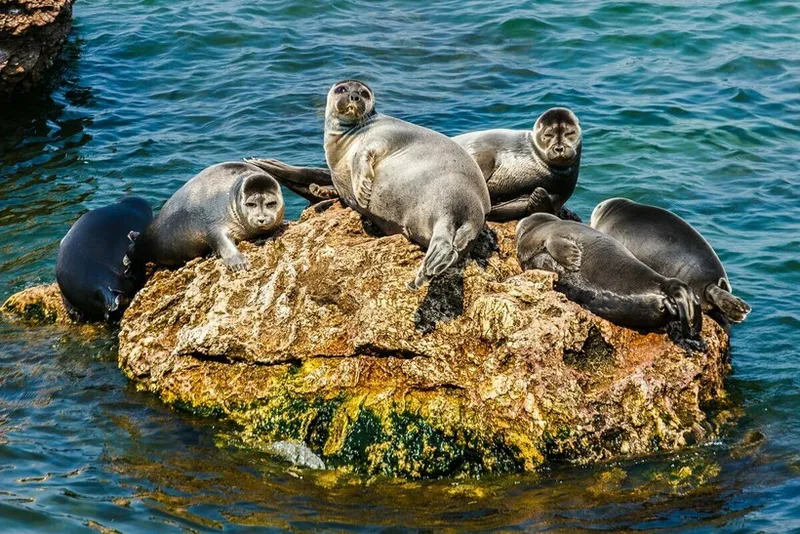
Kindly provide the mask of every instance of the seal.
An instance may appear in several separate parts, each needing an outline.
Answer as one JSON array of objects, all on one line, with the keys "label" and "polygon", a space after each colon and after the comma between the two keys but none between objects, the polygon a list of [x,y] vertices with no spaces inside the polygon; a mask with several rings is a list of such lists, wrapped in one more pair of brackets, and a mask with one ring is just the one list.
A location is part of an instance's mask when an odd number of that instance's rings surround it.
[{"label": "seal", "polygon": [[[582,132],[578,118],[568,108],[551,108],[543,113],[535,122],[532,130],[495,129],[468,133],[453,137],[477,162],[486,181],[492,207],[487,219],[497,221],[516,220],[535,212],[555,213],[566,219],[581,220],[578,216],[563,206],[576,187],[580,165],[582,142]],[[329,169],[314,167],[298,167],[273,159],[250,159],[249,162],[260,166],[293,191],[314,203],[328,199],[335,195],[331,188],[333,184]]]},{"label": "seal", "polygon": [[444,134],[376,112],[373,90],[359,80],[346,80],[333,84],[327,96],[324,145],[327,164],[331,172],[331,181],[343,202],[366,217],[388,235],[400,233],[428,250],[410,288],[419,288],[430,278],[440,275],[457,261],[460,254],[468,248],[485,226],[485,217],[491,206],[486,183],[477,164],[465,150]]},{"label": "seal", "polygon": [[564,221],[551,214],[537,213],[520,220],[516,230],[517,254],[523,269],[541,269],[557,273],[559,277],[556,289],[597,315],[622,326],[638,328],[658,328],[676,320],[680,322],[681,331],[685,338],[693,338],[700,332],[702,317],[698,298],[687,284],[676,278],[666,278],[640,261],[623,246],[612,238],[583,224],[571,221]]},{"label": "seal", "polygon": [[112,321],[118,319],[134,295],[144,284],[144,269],[127,269],[128,253],[134,241],[152,219],[152,210],[147,201],[139,197],[126,197],[117,203],[87,212],[76,221],[59,244],[55,274],[65,305],[73,317],[79,320],[101,320]]},{"label": "seal", "polygon": [[250,268],[247,259],[236,247],[237,242],[267,235],[281,224],[284,214],[284,204],[280,186],[274,178],[259,168],[244,162],[227,162],[211,166],[189,180],[166,202],[162,209],[137,242],[135,255],[137,262],[148,261],[167,266],[177,266],[213,251],[220,256],[227,267],[235,272]]},{"label": "seal", "polygon": [[532,130],[494,129],[463,134],[452,138],[471,154],[478,164],[486,180],[493,207],[487,219],[498,221],[516,220],[535,212],[558,213],[574,191],[578,179],[582,145],[582,133],[579,121],[575,114],[567,108],[557,107],[543,112],[535,122]]},{"label": "seal", "polygon": [[742,322],[751,310],[750,306],[743,300],[731,294],[732,288],[722,263],[711,246],[696,229],[683,219],[668,210],[653,206],[639,203],[623,198],[613,198],[602,202],[596,206],[591,215],[590,226],[617,240],[641,261],[664,276],[677,278],[688,284],[699,297],[704,311],[718,310],[724,317],[733,322]]}]

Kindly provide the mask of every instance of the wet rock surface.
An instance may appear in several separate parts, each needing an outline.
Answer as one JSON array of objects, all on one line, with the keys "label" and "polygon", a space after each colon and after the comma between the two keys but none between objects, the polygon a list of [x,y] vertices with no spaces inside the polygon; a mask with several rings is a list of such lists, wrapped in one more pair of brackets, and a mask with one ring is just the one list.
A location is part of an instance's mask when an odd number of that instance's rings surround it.
[{"label": "wet rock surface", "polygon": [[28,91],[41,83],[47,71],[55,61],[71,28],[72,22],[72,6],[75,0],[0,0],[0,100],[4,100]]},{"label": "wet rock surface", "polygon": [[119,346],[119,366],[137,384],[179,408],[236,422],[242,442],[262,449],[275,441],[294,440],[305,443],[325,464],[368,474],[407,477],[471,476],[489,472],[532,470],[549,459],[583,463],[676,448],[707,439],[716,432],[705,409],[726,397],[722,379],[729,368],[727,335],[713,320],[704,320],[702,350],[676,345],[666,333],[643,333],[618,327],[589,313],[553,290],[556,275],[540,271],[521,272],[514,250],[514,223],[493,224],[459,268],[418,291],[406,289],[424,253],[401,236],[379,237],[356,213],[335,202],[306,209],[300,220],[284,226],[272,239],[240,247],[252,264],[250,272],[231,274],[217,258],[198,259],[175,271],[157,270],[123,317]]}]

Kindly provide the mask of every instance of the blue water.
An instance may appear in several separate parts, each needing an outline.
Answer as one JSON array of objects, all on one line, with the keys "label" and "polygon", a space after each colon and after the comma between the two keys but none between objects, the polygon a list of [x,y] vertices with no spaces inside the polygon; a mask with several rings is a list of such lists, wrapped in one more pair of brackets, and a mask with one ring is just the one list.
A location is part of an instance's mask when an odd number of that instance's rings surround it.
[{"label": "blue water", "polygon": [[[672,529],[783,532],[800,528],[800,322],[796,300],[800,277],[800,4],[794,1],[625,2],[549,2],[533,8],[509,1],[394,2],[342,1],[215,2],[96,0],[75,5],[75,26],[49,93],[0,109],[0,299],[29,285],[52,281],[58,241],[81,213],[133,192],[159,206],[187,179],[209,164],[254,155],[303,164],[323,165],[321,116],[327,87],[339,78],[359,77],[374,87],[380,111],[450,134],[495,127],[529,128],[540,112],[553,105],[570,106],[584,127],[584,153],[579,185],[568,205],[586,218],[597,201],[620,195],[672,209],[700,229],[721,256],[737,293],[751,303],[754,312],[733,331],[732,420],[718,441],[689,449],[593,467],[553,465],[534,475],[407,484],[320,475],[291,469],[263,455],[225,445],[226,427],[169,409],[128,383],[117,369],[114,331],[92,334],[75,327],[32,328],[0,322],[0,531],[234,531],[262,525],[274,529],[378,530],[390,527],[471,530]],[[295,219],[306,203],[287,191],[287,216]],[[603,490],[608,476],[621,482]]]}]

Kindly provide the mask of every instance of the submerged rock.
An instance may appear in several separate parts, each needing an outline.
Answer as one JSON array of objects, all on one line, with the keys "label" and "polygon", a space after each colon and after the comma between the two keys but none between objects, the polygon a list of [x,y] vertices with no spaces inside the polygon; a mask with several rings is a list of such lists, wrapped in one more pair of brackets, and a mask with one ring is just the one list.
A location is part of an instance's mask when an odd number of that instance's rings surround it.
[{"label": "submerged rock", "polygon": [[303,443],[295,441],[279,441],[268,445],[265,449],[268,453],[272,454],[290,463],[295,466],[321,470],[324,470],[326,467],[322,459],[312,451]]},{"label": "submerged rock", "polygon": [[37,286],[26,289],[11,296],[0,307],[0,313],[11,315],[30,322],[53,323],[72,323],[73,320],[65,306],[57,283]]},{"label": "submerged rock", "polygon": [[40,83],[46,71],[54,63],[71,28],[73,0],[0,0],[0,100],[29,90]]},{"label": "submerged rock", "polygon": [[702,352],[677,345],[664,333],[642,333],[616,326],[589,313],[553,290],[556,275],[540,271],[522,272],[515,256],[514,223],[493,224],[459,268],[416,292],[406,288],[424,254],[402,236],[380,237],[354,212],[336,203],[307,208],[299,221],[285,225],[275,237],[260,244],[241,244],[252,270],[234,275],[216,258],[198,259],[175,271],[158,270],[123,315],[118,365],[133,381],[175,406],[237,422],[246,442],[302,441],[330,467],[344,466],[363,473],[411,477],[440,477],[533,469],[551,459],[588,462],[685,446],[713,433],[704,410],[710,402],[724,398],[723,377],[728,368],[728,337],[714,321],[704,320]]}]

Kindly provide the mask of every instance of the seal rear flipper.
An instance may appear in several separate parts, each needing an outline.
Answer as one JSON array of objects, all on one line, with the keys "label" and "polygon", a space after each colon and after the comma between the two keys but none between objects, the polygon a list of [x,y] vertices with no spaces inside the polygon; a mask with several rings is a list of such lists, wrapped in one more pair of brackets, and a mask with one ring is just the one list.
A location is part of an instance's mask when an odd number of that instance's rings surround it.
[{"label": "seal rear flipper", "polygon": [[326,168],[310,167],[301,167],[289,165],[276,159],[245,158],[244,161],[265,171],[277,180],[288,187],[288,183],[295,185],[303,185],[308,186],[312,184],[333,186],[332,176],[330,170]]},{"label": "seal rear flipper", "polygon": [[453,244],[449,243],[446,238],[440,237],[434,237],[431,241],[422,264],[414,280],[408,284],[410,289],[418,289],[429,279],[439,275],[456,262],[459,256],[457,251]]},{"label": "seal rear flipper", "polygon": [[[730,321],[738,323],[744,321],[752,308],[743,300],[733,295],[727,290],[721,287],[723,278],[719,284],[710,284],[706,287],[705,294],[707,300],[724,314]],[[726,284],[729,289],[730,284]]]},{"label": "seal rear flipper", "polygon": [[677,279],[667,279],[662,288],[667,297],[665,304],[669,312],[680,321],[682,335],[686,338],[692,338],[698,336],[702,328],[702,312],[698,296],[683,282]]}]

